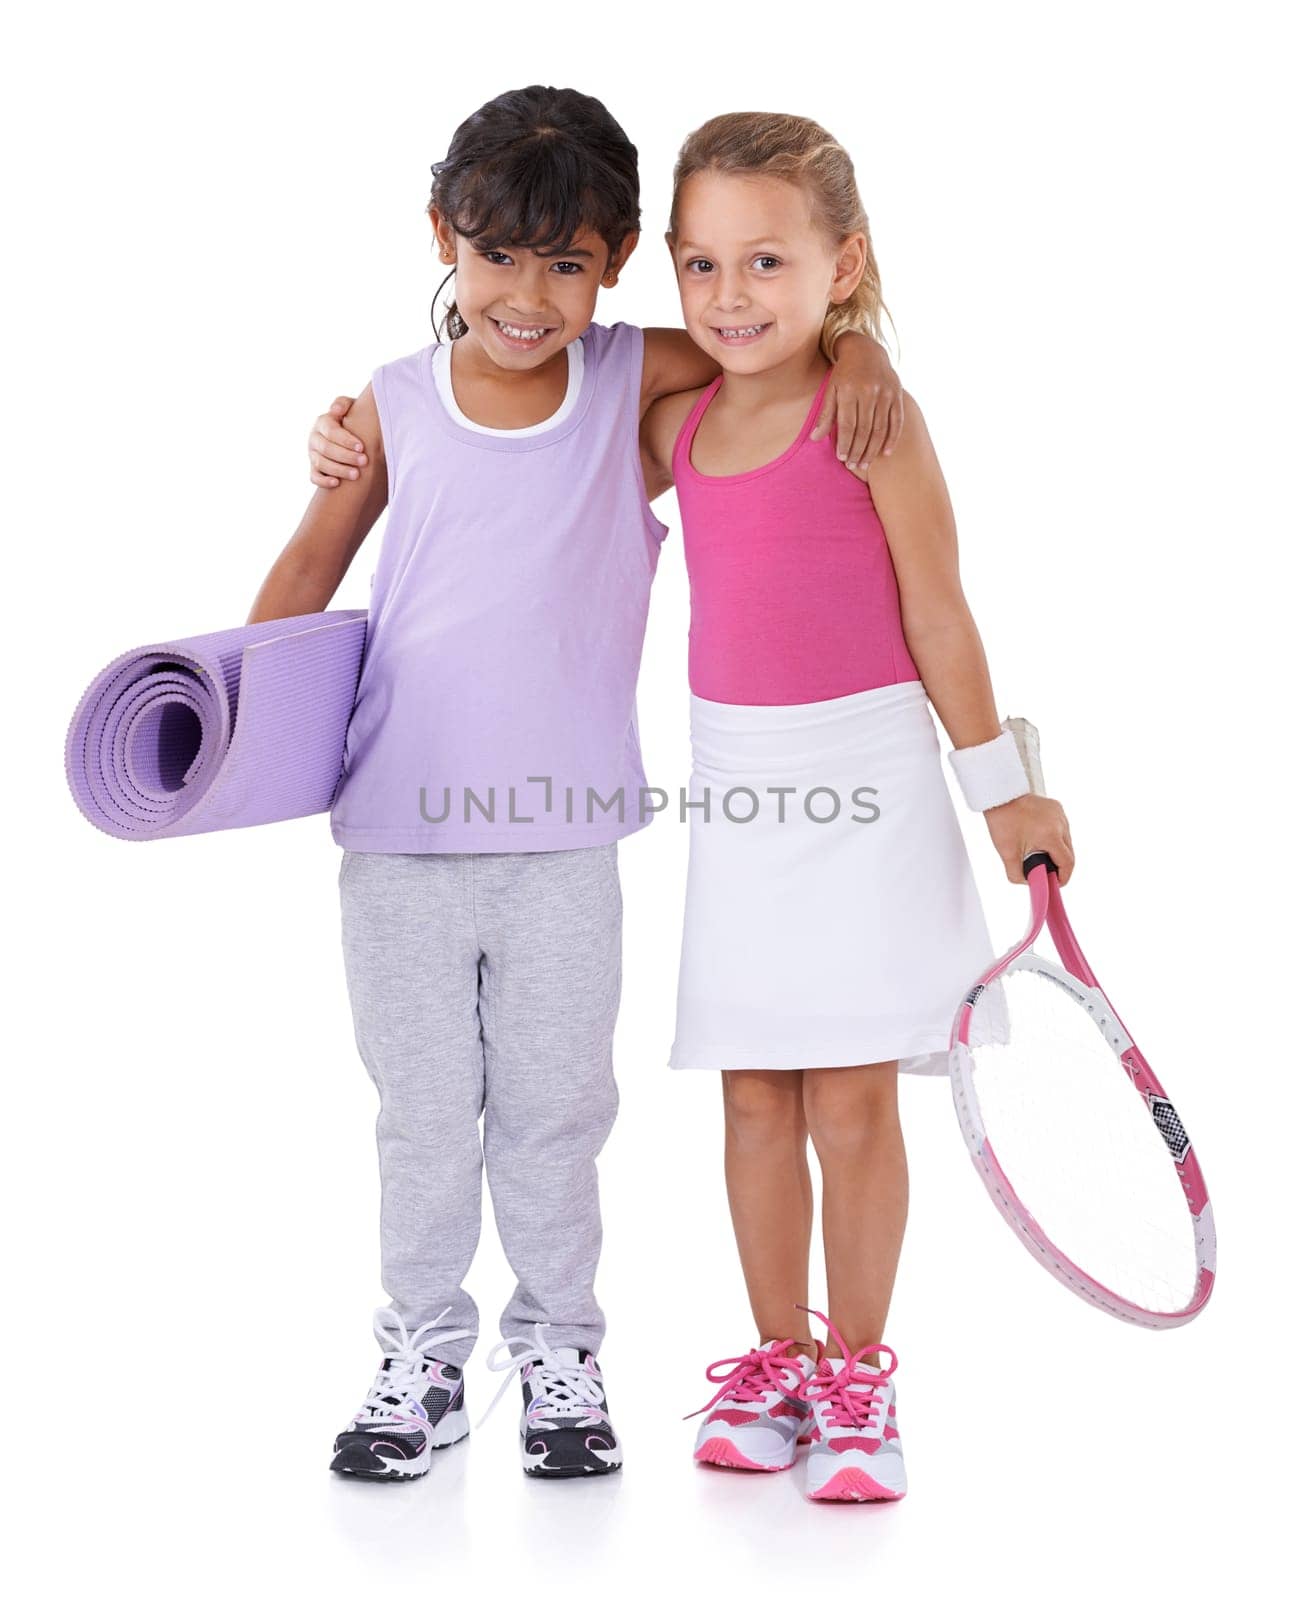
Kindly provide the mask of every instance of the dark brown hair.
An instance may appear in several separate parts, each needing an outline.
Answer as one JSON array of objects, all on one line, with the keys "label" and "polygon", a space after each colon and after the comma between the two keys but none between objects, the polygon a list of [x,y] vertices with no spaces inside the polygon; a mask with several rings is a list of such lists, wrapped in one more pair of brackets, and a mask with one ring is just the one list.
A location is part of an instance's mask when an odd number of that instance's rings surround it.
[{"label": "dark brown hair", "polygon": [[[641,226],[637,149],[600,101],[574,90],[535,85],[501,94],[472,114],[455,131],[446,158],[434,164],[430,202],[459,233],[483,249],[526,248],[558,256],[584,228],[599,234],[613,257],[627,235]],[[452,301],[443,321],[451,340],[468,331]],[[453,276],[452,271],[437,290],[436,299]]]}]

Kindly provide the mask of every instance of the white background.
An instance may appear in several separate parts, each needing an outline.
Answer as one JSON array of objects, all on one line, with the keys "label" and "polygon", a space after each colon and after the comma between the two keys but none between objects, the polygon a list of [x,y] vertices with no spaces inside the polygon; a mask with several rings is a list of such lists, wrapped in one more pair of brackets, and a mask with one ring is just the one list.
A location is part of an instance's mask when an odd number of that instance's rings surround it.
[{"label": "white background", "polygon": [[[420,1592],[700,1591],[931,1594],[944,1584],[1008,1595],[1241,1590],[1283,1545],[1286,1061],[1279,942],[1285,933],[1285,737],[1276,677],[1286,648],[1287,241],[1273,7],[869,5],[811,7],[41,6],[8,23],[5,57],[7,707],[8,1068],[5,1079],[4,1560],[21,1593],[82,1593],[114,1572],[137,1595]],[[641,148],[646,237],[599,320],[677,321],[663,242],[671,161],[685,132],[724,109],[813,113],[854,153],[908,388],[924,408],[957,508],[965,586],[989,651],[1002,714],[1026,714],[1041,727],[1049,787],[1068,807],[1079,861],[1066,904],[1102,980],[1181,1107],[1215,1196],[1221,1268],[1213,1306],[1187,1330],[1152,1335],[1088,1310],[1036,1268],[998,1220],[965,1159],[945,1082],[904,1084],[914,1203],[893,1315],[911,1493],[895,1508],[808,1506],[798,1472],[755,1480],[693,1470],[686,1412],[709,1398],[703,1367],[752,1339],[725,1211],[716,1078],[667,1073],[686,837],[674,814],[623,845],[627,977],[616,1048],[623,1111],[604,1158],[606,1365],[627,1466],[606,1482],[530,1484],[518,1468],[512,1396],[484,1430],[411,1487],[356,1486],[327,1473],[328,1446],[371,1380],[377,1277],[375,1095],[352,1045],[327,818],[134,848],[96,833],[76,813],[61,776],[66,719],[92,673],[130,645],[238,624],[309,498],[303,442],[313,414],[431,336],[430,169],[459,120],[495,93],[536,80],[599,94]],[[640,689],[643,742],[654,783],[684,782],[686,585],[672,497]],[[995,940],[1013,938],[1025,912],[976,817],[962,814]],[[467,1388],[477,1414],[493,1388],[481,1359],[510,1284],[489,1224],[470,1282],[487,1320]],[[334,605],[365,605],[380,527],[359,555]]]}]

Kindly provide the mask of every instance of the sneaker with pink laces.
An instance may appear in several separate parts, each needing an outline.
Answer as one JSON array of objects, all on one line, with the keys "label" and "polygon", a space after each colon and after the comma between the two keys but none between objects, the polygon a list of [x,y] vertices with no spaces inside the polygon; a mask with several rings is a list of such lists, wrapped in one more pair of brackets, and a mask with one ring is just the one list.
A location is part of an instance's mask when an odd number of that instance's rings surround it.
[{"label": "sneaker with pink laces", "polygon": [[[823,1318],[843,1353],[843,1358],[821,1357],[805,1391],[813,1415],[807,1466],[807,1494],[812,1500],[898,1500],[906,1494],[907,1486],[902,1447],[896,1424],[893,1376],[898,1364],[896,1355],[887,1345],[871,1345],[851,1353],[827,1318]],[[887,1366],[870,1358],[890,1358]]]},{"label": "sneaker with pink laces", "polygon": [[783,1471],[794,1463],[797,1445],[804,1440],[812,1419],[804,1393],[816,1365],[809,1355],[792,1355],[793,1340],[770,1340],[746,1354],[712,1364],[705,1375],[722,1387],[702,1410],[707,1413],[698,1431],[693,1460],[707,1465],[761,1471]]}]

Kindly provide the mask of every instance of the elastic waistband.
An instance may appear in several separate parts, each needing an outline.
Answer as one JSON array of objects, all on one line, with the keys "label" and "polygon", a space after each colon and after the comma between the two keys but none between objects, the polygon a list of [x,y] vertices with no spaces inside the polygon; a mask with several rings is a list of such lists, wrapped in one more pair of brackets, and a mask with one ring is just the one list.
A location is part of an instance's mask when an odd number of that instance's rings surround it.
[{"label": "elastic waistband", "polygon": [[862,756],[872,760],[920,749],[937,748],[937,738],[928,709],[928,695],[921,679],[879,687],[824,701],[784,705],[738,705],[710,701],[691,695],[691,736],[693,760],[696,770],[722,776],[743,775],[768,776],[795,771],[825,771],[849,765]]}]

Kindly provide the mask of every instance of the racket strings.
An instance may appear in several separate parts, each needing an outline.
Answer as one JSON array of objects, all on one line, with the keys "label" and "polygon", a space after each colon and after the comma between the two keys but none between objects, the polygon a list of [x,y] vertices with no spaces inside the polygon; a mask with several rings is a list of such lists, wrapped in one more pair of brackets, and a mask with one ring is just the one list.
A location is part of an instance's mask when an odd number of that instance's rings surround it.
[{"label": "racket strings", "polygon": [[1088,1008],[1048,973],[1013,967],[987,987],[974,1007],[969,1042],[973,1063],[972,1079],[986,1136],[1019,1201],[1057,1249],[1103,1286],[1149,1311],[1174,1311],[1188,1304],[1196,1281],[1197,1265],[1192,1220],[1177,1176],[1169,1140],[1180,1150],[1180,1126],[1155,1117]]}]

